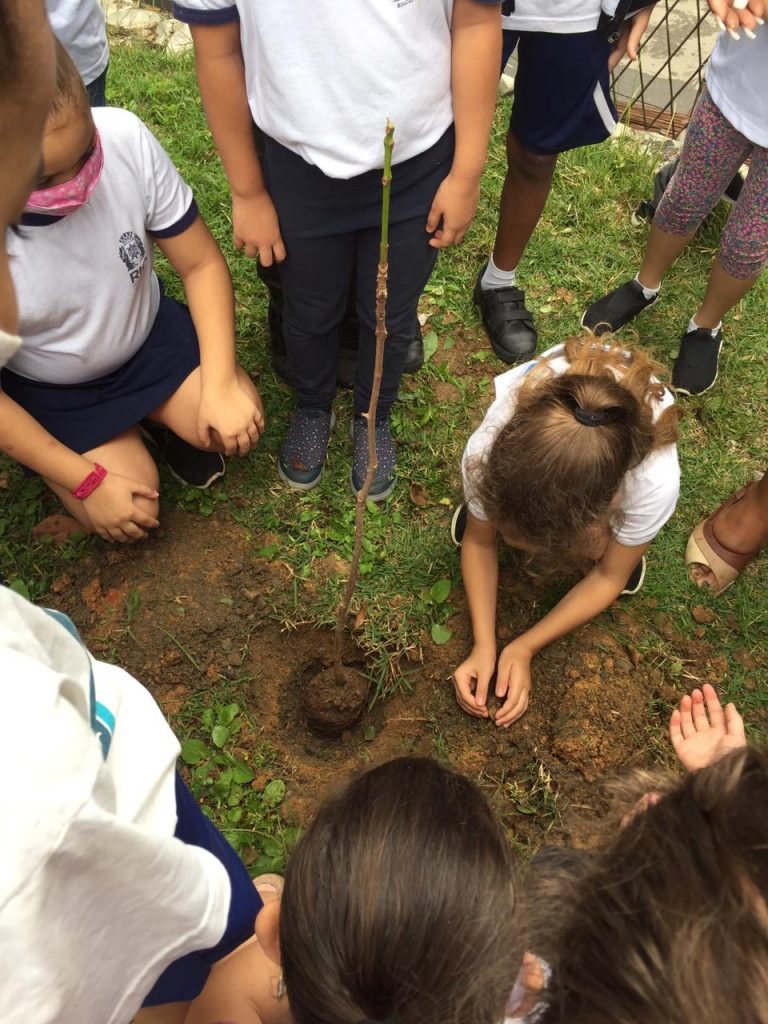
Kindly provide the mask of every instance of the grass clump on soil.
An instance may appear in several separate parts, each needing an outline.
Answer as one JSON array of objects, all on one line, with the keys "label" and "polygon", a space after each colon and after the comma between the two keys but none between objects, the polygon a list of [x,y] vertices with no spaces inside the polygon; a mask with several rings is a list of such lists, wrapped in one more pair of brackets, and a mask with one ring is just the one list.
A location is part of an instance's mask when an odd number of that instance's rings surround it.
[{"label": "grass clump on soil", "polygon": [[[613,664],[663,681],[640,693],[643,714],[659,728],[677,694],[707,679],[738,704],[755,733],[765,727],[767,707],[768,600],[763,557],[718,601],[690,585],[682,560],[686,537],[695,523],[745,480],[768,465],[766,430],[768,281],[763,280],[726,319],[720,382],[708,396],[687,401],[679,446],[683,489],[678,511],[651,547],[644,593],[599,618],[600,635],[583,629],[534,663],[534,688],[545,705],[540,720],[533,711],[489,752],[507,761],[495,775],[500,795],[521,817],[543,817],[546,831],[560,818],[554,799],[569,788],[557,786],[557,749],[572,751],[561,734],[579,709],[548,709],[537,676],[537,663],[563,684],[609,702]],[[399,456],[399,482],[385,508],[368,504],[359,582],[352,608],[356,638],[368,655],[375,697],[391,697],[398,721],[415,730],[410,749],[428,735],[430,748],[480,776],[470,750],[499,731],[459,715],[445,679],[469,648],[469,636],[458,555],[448,535],[452,507],[461,497],[459,462],[464,443],[493,398],[492,376],[505,370],[491,352],[470,298],[474,281],[492,243],[505,167],[503,141],[509,102],[500,100],[476,223],[462,247],[442,253],[422,303],[427,364],[416,377],[405,378],[392,420]],[[274,464],[294,399],[270,369],[265,296],[252,261],[233,249],[228,187],[205,125],[191,58],[172,58],[142,43],[113,46],[108,85],[109,100],[133,110],[154,130],[192,187],[202,212],[229,261],[236,292],[239,359],[258,379],[269,423],[255,453],[245,460],[232,460],[223,483],[205,492],[186,491],[162,469],[162,521],[215,545],[222,530],[240,529],[255,569],[235,565],[233,582],[212,607],[245,648],[266,624],[282,623],[281,655],[307,642],[307,627],[331,627],[352,552],[355,507],[349,488],[351,396],[340,392],[325,478],[313,491],[299,496],[279,483]],[[77,622],[83,560],[104,565],[141,589],[142,607],[133,603],[133,619],[104,649],[154,686],[138,648],[152,622],[152,588],[163,584],[165,628],[192,653],[197,669],[175,650],[194,682],[187,702],[167,706],[181,736],[194,790],[214,817],[259,864],[279,863],[285,843],[259,845],[258,834],[239,838],[240,809],[263,835],[281,836],[276,781],[292,782],[282,763],[260,764],[264,737],[255,732],[250,747],[229,727],[248,718],[249,700],[263,698],[274,685],[274,673],[237,668],[221,696],[222,676],[209,657],[212,639],[201,639],[166,592],[174,580],[152,578],[152,560],[135,549],[105,552],[100,540],[72,538],[59,548],[32,537],[32,527],[56,504],[39,481],[26,480],[14,464],[0,462],[0,566],[4,575],[36,600],[69,600]],[[576,332],[587,303],[635,273],[648,231],[631,225],[631,210],[650,193],[658,154],[627,137],[612,143],[567,153],[559,161],[552,195],[520,271],[520,284],[537,319],[542,349]],[[726,214],[720,207],[668,275],[658,305],[620,335],[670,365],[683,329],[700,301]],[[507,641],[546,611],[563,592],[563,586],[533,591],[511,563],[501,570],[507,593],[500,605],[500,636]],[[197,551],[189,549],[188,574],[178,582],[181,612],[193,606]],[[632,741],[643,756],[661,756],[665,745],[638,733]],[[157,266],[170,294],[181,297],[180,285],[160,259]],[[597,750],[598,764],[627,758],[626,750],[611,758]],[[349,761],[364,764],[372,743]],[[386,735],[385,718],[377,722],[377,737]],[[521,775],[509,782],[518,757]],[[603,633],[616,639],[608,651]]]}]

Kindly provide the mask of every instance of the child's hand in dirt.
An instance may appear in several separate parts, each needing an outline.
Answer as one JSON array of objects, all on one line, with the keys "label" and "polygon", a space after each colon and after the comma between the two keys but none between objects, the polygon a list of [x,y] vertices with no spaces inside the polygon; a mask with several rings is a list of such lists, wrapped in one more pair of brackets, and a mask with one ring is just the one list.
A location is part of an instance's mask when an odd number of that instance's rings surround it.
[{"label": "child's hand in dirt", "polygon": [[277,213],[270,197],[265,190],[253,196],[238,196],[233,193],[232,202],[233,230],[235,248],[244,249],[247,256],[254,258],[258,256],[260,263],[265,266],[270,266],[274,262],[281,263],[286,257],[286,251],[281,235]]},{"label": "child's hand in dirt", "polygon": [[458,702],[465,711],[474,716],[488,718],[489,714],[486,706],[489,685],[496,666],[496,646],[486,648],[476,645],[468,657],[455,671],[452,678]]},{"label": "child's hand in dirt", "polygon": [[501,653],[498,663],[495,693],[498,698],[505,698],[502,707],[497,711],[495,721],[497,726],[507,728],[527,710],[531,684],[530,667],[533,654],[519,638],[506,646]]},{"label": "child's hand in dirt", "polygon": [[84,500],[83,506],[89,517],[94,529],[104,540],[128,543],[146,538],[148,530],[159,527],[159,521],[136,503],[135,496],[140,496],[151,500],[158,499],[159,491],[116,473],[107,473],[100,485]]},{"label": "child's hand in dirt", "polygon": [[682,696],[679,709],[673,710],[669,726],[670,738],[678,758],[687,771],[696,771],[713,763],[729,752],[746,745],[743,719],[732,702],[723,710],[713,686],[705,684],[702,691],[695,688],[690,696]]},{"label": "child's hand in dirt", "polygon": [[208,449],[213,441],[212,431],[216,432],[226,455],[246,455],[257,443],[264,428],[263,408],[259,397],[258,403],[241,388],[235,377],[230,384],[215,388],[207,387],[202,390],[198,412],[197,431],[200,442]]},{"label": "child's hand in dirt", "polygon": [[475,177],[462,178],[449,173],[439,187],[432,204],[426,224],[426,231],[434,236],[428,241],[432,247],[445,248],[462,241],[473,220],[479,199],[480,179]]}]

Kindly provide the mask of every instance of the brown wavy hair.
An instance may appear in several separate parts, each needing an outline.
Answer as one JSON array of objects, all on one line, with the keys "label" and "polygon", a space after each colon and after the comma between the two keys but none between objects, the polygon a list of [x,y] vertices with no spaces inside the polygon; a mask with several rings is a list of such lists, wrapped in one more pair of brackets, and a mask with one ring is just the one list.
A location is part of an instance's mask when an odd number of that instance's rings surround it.
[{"label": "brown wavy hair", "polygon": [[665,369],[641,352],[631,352],[590,336],[567,340],[563,354],[570,364],[565,372],[555,376],[546,357],[529,373],[518,392],[515,411],[500,430],[488,452],[469,467],[473,496],[502,533],[510,534],[536,550],[532,563],[543,572],[582,569],[596,537],[620,526],[620,513],[612,503],[627,472],[642,462],[651,451],[676,441],[680,410],[676,405],[666,409],[654,423],[653,407],[663,396],[665,386],[656,379]]},{"label": "brown wavy hair", "polygon": [[402,757],[361,774],[322,806],[289,860],[280,910],[280,943],[283,974],[293,1019],[299,1024],[358,1024],[365,1020],[406,1024],[499,1024],[522,959],[522,940],[517,923],[513,860],[504,831],[478,787],[467,778],[429,759]]},{"label": "brown wavy hair", "polygon": [[768,1024],[768,757],[765,751],[743,747],[670,789],[667,782],[650,779],[652,787],[667,791],[660,802],[635,815],[591,866],[565,884],[551,883],[533,914],[553,968],[542,1024],[722,1024],[729,1022]]}]

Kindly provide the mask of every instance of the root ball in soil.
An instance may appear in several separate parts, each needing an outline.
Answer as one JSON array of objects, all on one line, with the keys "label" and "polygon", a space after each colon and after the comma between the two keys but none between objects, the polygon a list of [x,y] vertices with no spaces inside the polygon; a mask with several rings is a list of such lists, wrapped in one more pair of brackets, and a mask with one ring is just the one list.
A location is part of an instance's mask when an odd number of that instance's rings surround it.
[{"label": "root ball in soil", "polygon": [[319,737],[334,738],[355,724],[362,716],[365,709],[369,686],[368,680],[356,669],[345,666],[342,670],[341,676],[338,680],[334,666],[319,665],[317,671],[304,677],[301,699],[301,707],[308,729]]}]

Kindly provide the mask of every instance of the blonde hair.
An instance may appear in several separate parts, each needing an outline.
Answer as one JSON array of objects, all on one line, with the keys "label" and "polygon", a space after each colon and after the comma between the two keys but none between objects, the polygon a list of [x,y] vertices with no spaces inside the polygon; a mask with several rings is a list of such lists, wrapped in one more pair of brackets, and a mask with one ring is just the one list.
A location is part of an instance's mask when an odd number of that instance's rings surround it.
[{"label": "blonde hair", "polygon": [[562,353],[570,365],[559,375],[551,368],[551,357],[540,360],[519,388],[515,410],[497,435],[489,451],[469,466],[472,489],[489,520],[538,551],[534,562],[540,571],[580,570],[585,564],[584,552],[592,546],[595,536],[620,526],[620,513],[612,504],[626,473],[644,460],[653,450],[676,441],[680,410],[673,404],[654,419],[655,408],[666,390],[656,377],[665,371],[642,352],[632,352],[591,336],[568,339]]}]

